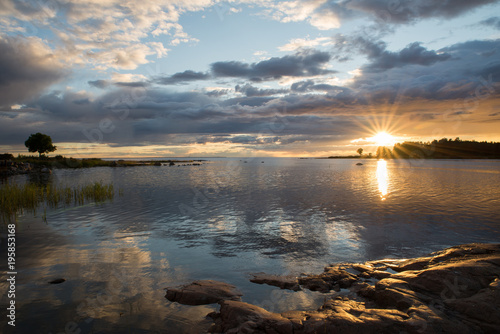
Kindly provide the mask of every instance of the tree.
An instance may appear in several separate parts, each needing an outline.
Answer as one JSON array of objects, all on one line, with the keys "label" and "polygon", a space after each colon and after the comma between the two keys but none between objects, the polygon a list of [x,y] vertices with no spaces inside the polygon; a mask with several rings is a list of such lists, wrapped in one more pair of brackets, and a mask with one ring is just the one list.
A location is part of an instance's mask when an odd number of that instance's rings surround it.
[{"label": "tree", "polygon": [[44,153],[52,152],[56,150],[56,146],[52,145],[52,140],[50,136],[40,133],[31,134],[29,138],[25,141],[25,146],[28,148],[29,152],[39,152],[39,157]]},{"label": "tree", "polygon": [[359,148],[357,151],[357,153],[361,156],[362,156],[363,150],[363,148]]}]

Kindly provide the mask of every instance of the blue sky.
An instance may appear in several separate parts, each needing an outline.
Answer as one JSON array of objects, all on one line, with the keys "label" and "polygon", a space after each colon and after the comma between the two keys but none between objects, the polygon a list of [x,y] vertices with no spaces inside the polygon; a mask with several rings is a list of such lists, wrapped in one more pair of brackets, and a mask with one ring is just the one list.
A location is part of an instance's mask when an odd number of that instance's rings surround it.
[{"label": "blue sky", "polygon": [[76,157],[225,156],[322,156],[354,154],[359,147],[374,153],[378,143],[372,138],[379,132],[387,132],[397,140],[428,140],[445,137],[499,141],[500,35],[500,1],[369,0],[217,1],[206,0],[174,1],[148,0],[125,2],[117,0],[88,1],[70,0],[4,0],[0,5],[0,151],[27,154],[23,143],[31,133],[42,132],[50,135],[58,148],[56,153]]}]

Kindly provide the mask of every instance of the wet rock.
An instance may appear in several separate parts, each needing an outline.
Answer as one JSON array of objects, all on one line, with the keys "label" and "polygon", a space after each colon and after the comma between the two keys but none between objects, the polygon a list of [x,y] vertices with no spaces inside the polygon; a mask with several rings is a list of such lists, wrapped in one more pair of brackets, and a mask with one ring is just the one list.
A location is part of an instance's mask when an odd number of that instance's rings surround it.
[{"label": "wet rock", "polygon": [[317,276],[313,276],[311,277],[307,277],[301,278],[300,277],[299,282],[303,287],[312,291],[327,292],[328,292],[333,289],[333,284],[330,284],[326,282],[322,278],[322,277]]},{"label": "wet rock", "polygon": [[338,285],[341,288],[349,288],[352,284],[358,280],[357,276],[348,272],[342,265],[334,265],[325,268],[324,273],[317,275],[311,275],[304,277],[299,278],[299,284],[305,288],[314,291],[327,292],[334,289],[334,287]]},{"label": "wet rock", "polygon": [[228,283],[211,280],[199,280],[187,285],[183,285],[178,287],[167,287],[166,298],[171,301],[186,305],[202,305],[216,303],[222,300],[240,300],[242,293],[234,286]]},{"label": "wet rock", "polygon": [[295,291],[300,291],[300,286],[299,286],[297,277],[293,276],[282,276],[274,275],[263,273],[256,273],[252,274],[253,278],[249,280],[254,283],[261,284],[265,284],[274,286],[278,287],[282,289],[287,289]]},{"label": "wet rock", "polygon": [[55,279],[51,281],[47,282],[50,284],[58,284],[62,283],[66,281],[66,279],[62,278],[59,278]]},{"label": "wet rock", "polygon": [[[220,312],[213,315],[215,323],[210,332],[215,333],[292,333],[296,334],[317,333],[500,333],[500,244],[470,244],[450,248],[420,258],[407,260],[384,260],[352,265],[330,265],[323,274],[300,277],[298,281],[302,287],[317,291],[330,291],[333,286],[348,286],[350,294],[334,297],[328,300],[317,310],[273,313],[256,306],[239,302],[226,301],[220,302],[221,306]],[[360,274],[355,275],[350,273],[352,269]],[[368,284],[365,275],[371,276]]]},{"label": "wet rock", "polygon": [[254,305],[238,301],[222,301],[219,303],[221,306],[220,313],[215,316],[215,323],[208,332],[215,333],[277,333],[282,334],[293,333],[293,326],[290,320],[276,313],[269,312],[264,309]]}]

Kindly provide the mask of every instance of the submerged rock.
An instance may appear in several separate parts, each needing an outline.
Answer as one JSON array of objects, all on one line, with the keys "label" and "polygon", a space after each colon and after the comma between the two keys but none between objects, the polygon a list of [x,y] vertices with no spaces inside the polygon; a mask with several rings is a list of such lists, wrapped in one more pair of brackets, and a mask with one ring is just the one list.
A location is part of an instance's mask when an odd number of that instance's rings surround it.
[{"label": "submerged rock", "polygon": [[240,300],[242,293],[234,286],[227,283],[210,280],[199,280],[187,285],[183,285],[178,287],[171,287],[167,288],[166,297],[168,300],[182,304],[189,305],[202,305],[216,303],[222,300]]},{"label": "submerged rock", "polygon": [[[221,308],[219,313],[211,314],[214,324],[211,329],[211,333],[295,333],[449,333],[500,333],[500,244],[469,244],[450,248],[419,258],[407,260],[388,260],[372,261],[362,264],[339,264],[326,267],[323,274],[298,278],[298,282],[302,288],[326,292],[340,287],[348,289],[349,293],[326,300],[320,309],[309,311],[292,311],[280,313],[274,313],[253,305],[236,301],[220,301]],[[279,286],[277,282],[292,282],[289,276],[286,280],[260,275],[259,283],[265,283]]]},{"label": "submerged rock", "polygon": [[274,275],[263,273],[256,273],[252,274],[253,278],[249,280],[254,283],[261,284],[265,284],[274,286],[278,287],[282,289],[287,289],[295,291],[299,291],[300,287],[298,283],[298,278],[294,276],[284,276]]}]

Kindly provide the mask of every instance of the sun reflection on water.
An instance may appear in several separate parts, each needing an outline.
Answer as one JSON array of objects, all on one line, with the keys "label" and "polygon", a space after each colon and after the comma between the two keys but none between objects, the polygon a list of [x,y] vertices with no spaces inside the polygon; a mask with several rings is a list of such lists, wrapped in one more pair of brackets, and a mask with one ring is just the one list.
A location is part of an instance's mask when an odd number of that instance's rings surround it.
[{"label": "sun reflection on water", "polygon": [[388,193],[388,178],[387,161],[383,160],[378,160],[377,165],[377,170],[376,174],[380,195],[382,200],[385,200]]}]

